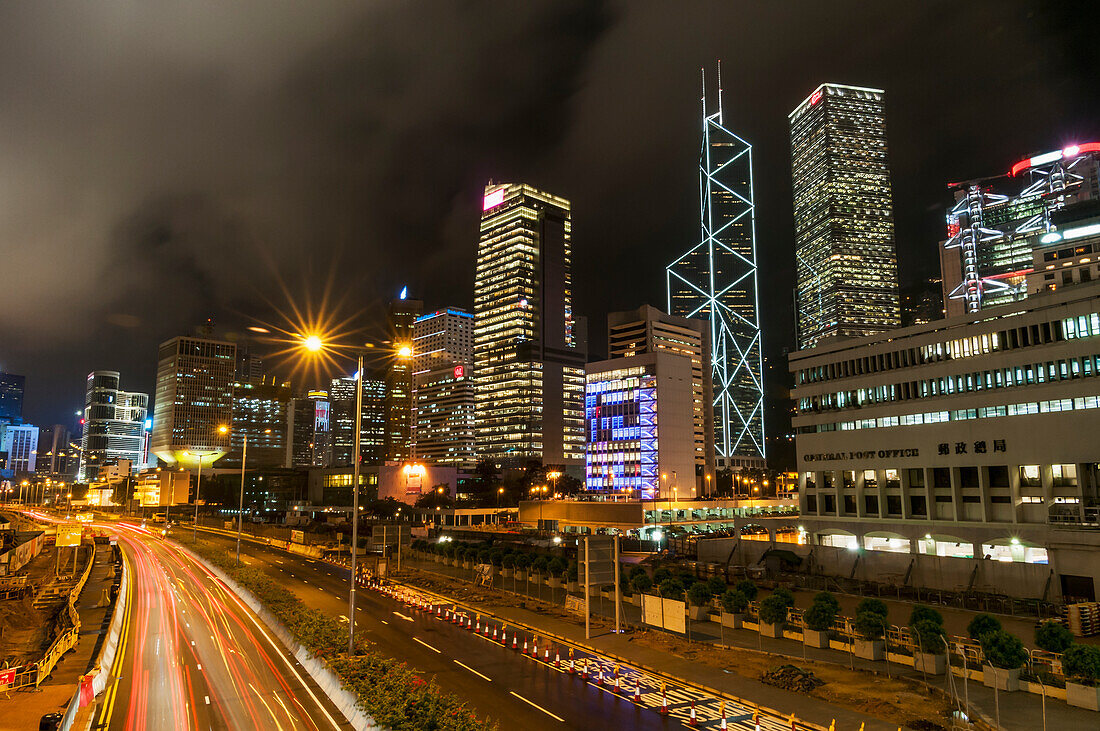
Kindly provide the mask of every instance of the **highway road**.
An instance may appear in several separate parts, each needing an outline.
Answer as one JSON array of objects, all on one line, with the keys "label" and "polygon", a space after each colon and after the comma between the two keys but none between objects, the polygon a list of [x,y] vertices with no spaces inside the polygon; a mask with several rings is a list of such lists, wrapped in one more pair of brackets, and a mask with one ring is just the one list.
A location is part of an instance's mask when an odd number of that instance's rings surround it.
[{"label": "highway road", "polygon": [[[651,676],[622,668],[622,694],[616,695],[609,687],[613,663],[600,661],[609,682],[603,687],[547,663],[534,661],[509,648],[433,616],[430,612],[409,605],[386,593],[363,589],[357,592],[357,630],[364,633],[382,654],[404,660],[412,667],[434,677],[441,688],[459,696],[480,714],[498,721],[502,729],[519,728],[530,729],[595,728],[668,729],[686,728],[692,700],[697,704],[698,728],[719,729],[720,719],[717,700],[670,687],[668,693],[669,715],[663,716],[655,710],[661,705],[660,682]],[[246,541],[242,543],[242,559],[291,589],[308,605],[347,622],[347,569],[293,554],[282,550]],[[728,712],[730,729],[753,729],[748,717],[735,720],[740,712],[731,706]],[[206,539],[229,550],[236,545],[233,539],[207,532]],[[639,680],[644,701],[638,705],[631,700],[634,680]],[[762,718],[762,729],[790,729],[788,724]]]},{"label": "highway road", "polygon": [[119,534],[123,556],[133,575],[120,646],[110,680],[93,718],[94,729],[302,729],[331,730],[351,727],[256,616],[200,564],[172,543],[139,527],[113,523],[98,526]]}]

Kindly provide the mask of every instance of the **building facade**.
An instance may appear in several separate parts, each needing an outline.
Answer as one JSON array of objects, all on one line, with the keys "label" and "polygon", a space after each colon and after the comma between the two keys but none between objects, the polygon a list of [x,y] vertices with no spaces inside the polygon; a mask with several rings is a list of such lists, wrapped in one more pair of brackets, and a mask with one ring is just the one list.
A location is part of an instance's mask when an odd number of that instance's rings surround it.
[{"label": "building facade", "polygon": [[474,291],[474,371],[477,396],[476,427],[479,456],[514,465],[537,459],[548,465],[579,466],[584,463],[584,351],[577,342],[571,292],[571,209],[569,201],[524,184],[491,184],[485,187]]},{"label": "building facade", "polygon": [[796,249],[796,323],[798,348],[811,348],[833,337],[859,337],[897,328],[901,323],[885,113],[885,96],[883,90],[824,83],[789,114]]},{"label": "building facade", "polygon": [[386,392],[386,419],[384,456],[386,460],[403,461],[408,459],[412,453],[413,368],[414,348],[414,324],[424,308],[421,301],[407,298],[407,289],[403,289],[399,297],[389,303],[388,324],[394,352],[385,374]]},{"label": "building facade", "polygon": [[233,408],[233,387],[236,364],[236,348],[233,343],[202,337],[176,337],[161,344],[159,350],[151,451],[168,465],[178,465],[190,469],[212,463],[226,454],[230,448],[230,429],[223,432],[218,428],[232,424]]},{"label": "building facade", "polygon": [[720,464],[733,457],[748,458],[763,466],[765,453],[761,340],[759,313],[751,145],[724,126],[719,68],[718,111],[708,114],[705,89],[702,101],[702,143],[699,161],[701,240],[666,268],[668,311],[674,315],[709,321],[709,332],[715,451]]},{"label": "building facade", "polygon": [[92,371],[87,377],[78,481],[89,482],[98,479],[100,469],[119,460],[128,460],[136,471],[146,464],[149,452],[148,413],[148,394],[120,390],[120,373],[113,371]]},{"label": "building facade", "polygon": [[326,467],[331,465],[332,458],[331,419],[330,406],[327,393],[323,391],[312,391],[305,397],[294,398],[290,400],[286,412],[288,441],[286,446],[284,467],[291,468]]},{"label": "building facade", "polygon": [[68,428],[62,425],[53,425],[40,428],[39,432],[35,471],[36,475],[43,478],[50,478],[71,481],[75,480],[79,467],[79,458],[80,450],[73,444],[74,436]]},{"label": "building facade", "polygon": [[1100,199],[1100,142],[1075,145],[1027,158],[1016,163],[1007,174],[953,185],[955,201],[947,216],[947,238],[940,248],[940,255],[944,302],[949,316],[973,312],[1026,298],[1029,292],[1029,277],[1036,272],[1033,259],[1035,249],[1061,240],[1057,230],[1083,215],[1080,210],[1094,208]]},{"label": "building facade", "polygon": [[39,427],[27,424],[1,424],[0,429],[0,453],[6,454],[6,469],[15,473],[22,473],[35,472],[36,466],[36,456],[39,433]]},{"label": "building facade", "polygon": [[694,391],[692,360],[672,353],[659,351],[587,364],[586,370],[585,417],[587,443],[585,487],[587,491],[643,500],[681,496],[697,496]]},{"label": "building facade", "polygon": [[[332,378],[329,391],[329,398],[331,406],[331,434],[333,457],[332,466],[349,466],[353,464],[356,397],[355,392],[356,379],[349,377]],[[386,387],[384,379],[364,377],[362,384],[362,407],[360,445],[362,461],[366,464],[377,464],[383,460],[385,444],[386,410]]]},{"label": "building facade", "polygon": [[472,469],[477,460],[475,434],[475,389],[468,364],[460,363],[420,372],[416,376],[414,419],[414,460],[443,464],[451,464],[461,469]]},{"label": "building facade", "polygon": [[285,462],[288,437],[288,408],[292,398],[290,383],[269,383],[262,376],[254,380],[235,381],[233,385],[233,420],[230,435],[230,451],[216,464],[220,468],[240,467],[245,440],[248,444],[247,461],[249,467],[270,468],[283,466]]},{"label": "building facade", "polygon": [[[706,321],[668,315],[653,307],[645,305],[636,310],[608,314],[608,354],[611,359],[661,352],[674,354],[689,360],[691,364],[692,378],[693,430],[696,478],[705,495],[713,488],[715,467],[712,371],[711,367],[710,328]],[[684,474],[685,485],[688,476]]]},{"label": "building facade", "polygon": [[474,357],[474,315],[456,307],[447,308],[423,315],[416,319],[413,330],[413,366],[414,378],[417,373],[458,364],[472,364]]},{"label": "building facade", "polygon": [[[790,355],[797,414],[794,418],[803,526],[815,544],[956,558],[1043,565],[1031,575],[1033,596],[1093,597],[1100,570],[1094,559],[1100,540],[1100,471],[1094,439],[1086,438],[1100,421],[1100,281],[1039,294],[1025,301],[983,311],[979,317],[967,314],[862,339],[836,342]],[[1048,568],[1057,585],[1043,589]]]}]

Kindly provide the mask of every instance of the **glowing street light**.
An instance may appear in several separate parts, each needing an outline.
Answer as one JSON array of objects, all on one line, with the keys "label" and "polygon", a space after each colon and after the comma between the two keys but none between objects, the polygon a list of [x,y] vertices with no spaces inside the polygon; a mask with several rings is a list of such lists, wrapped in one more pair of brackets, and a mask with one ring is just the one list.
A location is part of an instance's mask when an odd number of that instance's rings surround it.
[{"label": "glowing street light", "polygon": [[302,345],[307,351],[315,353],[320,351],[324,346],[322,339],[316,335],[309,335],[302,340]]}]

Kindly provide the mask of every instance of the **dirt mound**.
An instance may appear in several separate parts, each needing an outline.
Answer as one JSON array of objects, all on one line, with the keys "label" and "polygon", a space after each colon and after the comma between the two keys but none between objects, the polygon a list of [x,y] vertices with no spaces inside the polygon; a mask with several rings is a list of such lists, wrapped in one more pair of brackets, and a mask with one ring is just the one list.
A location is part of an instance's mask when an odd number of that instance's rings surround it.
[{"label": "dirt mound", "polygon": [[905,727],[907,729],[911,729],[915,731],[946,731],[945,727],[934,722],[923,719],[914,719],[906,722]]},{"label": "dirt mound", "polygon": [[813,672],[799,668],[790,664],[786,664],[771,669],[761,674],[760,680],[766,684],[790,691],[808,693],[820,686],[824,685],[824,681],[815,676]]}]

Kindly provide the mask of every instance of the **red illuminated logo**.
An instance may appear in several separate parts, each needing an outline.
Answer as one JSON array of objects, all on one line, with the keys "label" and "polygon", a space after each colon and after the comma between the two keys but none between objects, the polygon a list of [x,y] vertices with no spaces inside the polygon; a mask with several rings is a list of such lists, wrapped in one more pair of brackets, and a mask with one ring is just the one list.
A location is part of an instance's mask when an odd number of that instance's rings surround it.
[{"label": "red illuminated logo", "polygon": [[504,199],[505,190],[504,188],[500,188],[484,196],[483,201],[483,210],[488,210],[502,203]]},{"label": "red illuminated logo", "polygon": [[453,372],[456,379],[460,379],[464,378],[464,366],[460,365],[456,365]]},{"label": "red illuminated logo", "polygon": [[822,91],[819,89],[812,94],[810,98],[810,105],[813,106],[819,103],[822,97]]}]

